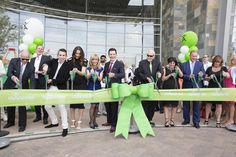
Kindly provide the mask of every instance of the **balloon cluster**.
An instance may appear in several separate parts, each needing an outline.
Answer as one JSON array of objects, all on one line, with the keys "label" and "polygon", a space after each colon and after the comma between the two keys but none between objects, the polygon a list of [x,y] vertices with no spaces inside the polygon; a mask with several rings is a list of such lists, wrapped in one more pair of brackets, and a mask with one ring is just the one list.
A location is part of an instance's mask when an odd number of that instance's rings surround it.
[{"label": "balloon cluster", "polygon": [[42,45],[43,45],[44,42],[43,38],[44,28],[43,23],[39,20],[35,18],[28,18],[30,19],[26,19],[23,25],[24,34],[22,41],[24,42],[19,45],[19,49],[20,51],[24,50],[28,50],[32,56],[35,53],[37,46]]},{"label": "balloon cluster", "polygon": [[179,61],[182,63],[187,62],[185,61],[189,61],[190,57],[190,53],[193,51],[198,51],[198,48],[196,46],[198,41],[198,37],[196,33],[192,31],[188,31],[184,33],[181,38],[181,44],[183,45],[180,49],[180,54],[178,56]]}]

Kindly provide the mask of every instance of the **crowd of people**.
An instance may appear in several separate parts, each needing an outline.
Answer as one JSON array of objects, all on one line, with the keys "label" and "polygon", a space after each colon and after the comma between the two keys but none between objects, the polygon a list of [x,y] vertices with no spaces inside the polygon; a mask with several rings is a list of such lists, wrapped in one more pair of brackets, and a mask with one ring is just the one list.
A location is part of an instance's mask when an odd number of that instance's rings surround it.
[{"label": "crowd of people", "polygon": [[[219,55],[213,56],[211,64],[208,54],[204,54],[202,60],[199,60],[197,51],[190,52],[190,60],[182,64],[178,62],[175,57],[169,57],[167,61],[168,65],[163,65],[155,56],[154,50],[148,50],[146,59],[141,60],[137,68],[133,66],[127,66],[124,62],[117,59],[118,52],[114,47],[108,50],[109,61],[106,63],[106,55],[92,54],[88,61],[83,50],[80,46],[75,47],[69,60],[66,49],[58,49],[57,58],[52,58],[44,54],[44,46],[38,46],[36,50],[36,56],[30,59],[30,55],[26,50],[21,51],[19,57],[16,56],[8,62],[6,56],[0,60],[0,75],[3,89],[23,89],[74,90],[98,90],[104,88],[110,88],[113,83],[125,83],[135,85],[143,84],[152,82],[157,90],[165,89],[196,88],[235,88],[235,79],[236,55],[232,54],[228,64],[224,65],[223,58]],[[224,102],[214,101],[201,102],[197,101],[183,101],[183,120],[182,125],[186,125],[190,123],[190,104],[192,103],[193,112],[192,121],[195,128],[200,128],[200,119],[201,113],[204,109],[204,125],[208,125],[209,118],[214,108],[216,117],[216,127],[221,127],[222,121],[222,110],[225,114],[225,125],[235,124],[236,120],[235,107],[235,101]],[[54,107],[58,107],[61,116],[62,136],[67,136],[69,127],[79,129],[83,120],[85,107],[83,103],[78,102],[77,104],[69,104],[70,112],[69,117],[65,104],[58,104],[53,107],[52,105],[35,106],[35,118],[33,122],[43,121],[45,128],[57,127],[59,123],[58,119],[54,111]],[[90,104],[89,115],[90,120],[88,126],[93,129],[97,128],[99,125],[96,120],[97,114],[103,114],[107,116],[107,121],[101,126],[110,126],[110,133],[115,132],[116,128],[120,102],[108,102],[104,103],[99,102]],[[142,105],[147,118],[151,125],[156,126],[152,120],[157,106],[164,111],[165,127],[175,127],[175,114],[180,101],[175,101],[170,99],[169,101],[142,101]],[[15,106],[4,109],[1,114],[7,122],[3,128],[8,128],[15,125]],[[27,114],[25,105],[18,108],[19,112],[19,132],[23,132],[26,128],[27,122]],[[5,75],[5,80],[2,79]]]}]

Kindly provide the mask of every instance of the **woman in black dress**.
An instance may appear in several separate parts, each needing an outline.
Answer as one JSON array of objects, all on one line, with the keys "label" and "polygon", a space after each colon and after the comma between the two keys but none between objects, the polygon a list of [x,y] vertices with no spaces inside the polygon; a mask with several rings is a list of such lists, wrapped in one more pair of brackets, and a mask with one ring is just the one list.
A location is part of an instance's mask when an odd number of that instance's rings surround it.
[{"label": "woman in black dress", "polygon": [[[75,76],[73,82],[73,83],[74,84],[70,83],[71,89],[78,90],[87,90],[87,85],[86,72],[87,62],[88,62],[84,57],[84,53],[83,49],[79,46],[76,46],[73,51],[72,56],[69,61],[71,68],[72,71],[75,72]],[[77,129],[80,129],[80,125],[82,122],[82,118],[84,110],[84,104],[72,104],[70,105],[71,121],[71,128],[72,128],[76,127],[76,123],[77,125]],[[78,115],[75,113],[78,112]],[[72,87],[73,86],[73,89]],[[76,122],[77,120],[77,123]]]},{"label": "woman in black dress", "polygon": [[[169,57],[168,60],[168,65],[164,68],[163,72],[162,81],[163,81],[162,88],[165,89],[177,89],[179,88],[178,77],[182,77],[183,75],[182,71],[180,69],[177,65],[177,61],[176,58],[172,57]],[[165,127],[174,126],[175,126],[174,120],[176,111],[177,111],[178,101],[163,101],[164,110],[165,122]],[[169,110],[171,110],[171,116],[169,119]]]},{"label": "woman in black dress", "polygon": [[[208,88],[219,88],[224,87],[224,77],[230,77],[230,76],[226,67],[223,66],[223,59],[221,56],[217,55],[218,56],[215,56],[212,62],[212,66],[207,68],[206,73],[206,80],[210,81],[209,82]],[[211,108],[212,104],[216,104],[216,113],[215,111],[216,117],[216,127],[221,127],[221,123],[220,121],[222,109],[222,102],[218,101],[214,102],[210,101],[212,102],[207,102],[206,107],[206,118],[204,122],[205,125],[209,124],[208,123],[209,115],[211,111]]]}]

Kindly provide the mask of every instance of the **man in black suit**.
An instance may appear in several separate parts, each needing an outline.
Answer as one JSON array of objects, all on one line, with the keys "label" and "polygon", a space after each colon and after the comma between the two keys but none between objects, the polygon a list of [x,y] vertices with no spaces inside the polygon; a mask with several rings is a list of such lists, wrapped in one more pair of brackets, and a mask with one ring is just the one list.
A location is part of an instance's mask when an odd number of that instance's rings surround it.
[{"label": "man in black suit", "polygon": [[[34,87],[34,80],[35,82],[34,73],[34,66],[30,63],[29,62],[29,58],[30,56],[28,52],[24,50],[20,53],[20,58],[13,58],[10,62],[7,75],[8,77],[4,85],[4,89],[14,89],[18,88],[23,89],[29,89],[29,88],[33,89]],[[25,130],[26,126],[26,107],[24,106],[20,106],[19,109],[19,132],[23,132]],[[7,113],[8,119],[7,123],[4,127],[4,128],[8,128],[15,125],[15,107],[7,107]],[[30,86],[29,83],[29,79],[30,81]]]},{"label": "man in black suit", "polygon": [[[125,77],[124,66],[125,65],[121,62],[117,60],[117,50],[114,48],[110,48],[108,51],[108,56],[109,54],[110,61],[105,64],[103,77],[106,79],[106,86],[107,88],[111,88],[112,83],[121,83],[121,79]],[[115,131],[115,128],[117,123],[118,111],[118,107],[119,103],[117,102],[108,102],[110,103],[105,103],[105,105],[107,113],[107,123],[103,124],[103,126],[107,126],[111,125],[110,131],[111,133]]]},{"label": "man in black suit", "polygon": [[[155,58],[155,52],[152,50],[148,50],[147,57],[147,59],[145,59],[139,62],[139,75],[141,83],[141,84],[150,83],[152,82],[157,83],[157,79],[158,79],[161,77],[162,69],[161,63],[156,59]],[[142,104],[146,115],[149,121],[152,126],[155,126],[155,124],[152,120],[155,111],[155,107],[157,103],[156,101],[142,101]]]},{"label": "man in black suit", "polygon": [[[66,60],[67,56],[67,51],[64,49],[59,49],[58,54],[58,59],[53,59],[46,63],[48,64],[44,65],[43,70],[45,73],[47,70],[47,66],[49,69],[49,78],[48,83],[50,86],[49,90],[62,90],[67,89],[67,81],[69,78],[70,66]],[[62,135],[64,138],[68,133],[68,126],[67,113],[66,108],[64,104],[60,104],[56,106],[59,107],[60,115],[61,113],[62,126],[63,130]],[[45,108],[51,120],[51,124],[45,127],[46,128],[50,128],[59,126],[57,117],[52,107],[52,105],[45,105]]]},{"label": "man in black suit", "polygon": [[[43,65],[51,59],[51,57],[49,56],[43,55],[44,49],[44,47],[42,46],[37,46],[37,48],[36,52],[37,56],[31,59],[31,61],[35,68],[35,88],[38,89],[45,89],[46,87],[46,83],[43,72]],[[46,110],[45,109],[44,105],[42,106],[35,106],[35,109],[36,117],[33,121],[33,122],[37,122],[41,120],[42,118],[41,113],[41,109],[42,107],[43,115],[43,122],[44,124],[48,124],[48,114]]]}]

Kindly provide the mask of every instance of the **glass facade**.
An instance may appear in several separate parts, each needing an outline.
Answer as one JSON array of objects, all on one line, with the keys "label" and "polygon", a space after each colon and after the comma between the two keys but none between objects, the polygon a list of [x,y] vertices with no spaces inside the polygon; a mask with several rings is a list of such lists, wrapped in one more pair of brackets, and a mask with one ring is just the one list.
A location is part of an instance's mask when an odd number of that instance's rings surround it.
[{"label": "glass facade", "polygon": [[[149,49],[154,49],[159,57],[161,49],[160,44],[160,32],[161,28],[160,19],[160,6],[159,1],[149,0],[126,0],[122,1],[114,0],[104,0],[100,1],[96,0],[86,0],[78,2],[59,0],[47,0],[49,1],[36,0],[30,4],[29,2],[19,3],[16,1],[9,3],[6,13],[10,18],[12,23],[18,26],[19,35],[19,39],[23,37],[22,25],[26,19],[33,17],[39,19],[44,25],[44,30],[45,50],[51,55],[55,57],[58,49],[61,48],[66,48],[68,51],[68,55],[70,58],[73,48],[76,46],[80,46],[84,49],[87,59],[92,53],[103,54],[107,54],[108,49],[112,47],[117,49],[119,58],[130,65],[131,64],[137,64],[142,58],[142,54],[146,52]],[[20,43],[20,39],[19,42],[9,43],[9,47],[13,47],[17,48]],[[80,7],[74,7],[80,3]]]}]

